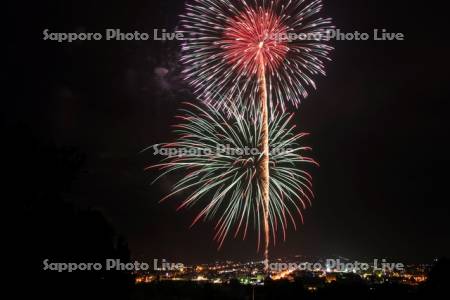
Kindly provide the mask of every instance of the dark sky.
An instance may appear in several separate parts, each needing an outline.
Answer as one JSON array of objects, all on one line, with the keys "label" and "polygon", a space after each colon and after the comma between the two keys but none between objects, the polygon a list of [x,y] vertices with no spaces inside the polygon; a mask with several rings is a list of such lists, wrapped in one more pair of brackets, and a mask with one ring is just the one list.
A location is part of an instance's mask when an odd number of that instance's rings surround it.
[{"label": "dark sky", "polygon": [[[345,31],[371,32],[376,28],[405,33],[407,40],[394,42],[356,41],[334,42],[333,62],[327,65],[327,77],[317,79],[318,90],[313,92],[297,113],[296,120],[300,129],[312,133],[308,140],[321,167],[313,171],[316,196],[313,206],[305,212],[305,224],[298,232],[289,231],[288,240],[271,251],[275,257],[300,253],[325,256],[336,254],[354,258],[373,257],[419,262],[450,254],[448,181],[449,161],[449,88],[448,61],[449,47],[446,18],[438,15],[444,11],[436,6],[414,4],[410,1],[366,0],[325,1],[325,14],[333,18],[335,25]],[[157,173],[143,172],[144,166],[157,162],[151,153],[138,154],[145,146],[170,140],[174,114],[182,101],[194,100],[189,88],[179,79],[179,42],[121,42],[105,41],[62,44],[42,40],[42,32],[46,27],[55,32],[103,32],[105,28],[119,28],[123,31],[151,32],[155,28],[174,30],[183,10],[184,0],[156,1],[79,1],[44,1],[14,4],[9,8],[9,27],[3,43],[9,54],[5,58],[7,82],[2,108],[7,125],[25,124],[38,139],[53,141],[58,145],[75,146],[88,157],[83,172],[73,189],[73,197],[79,205],[100,209],[118,231],[127,236],[133,255],[138,258],[165,258],[173,261],[202,262],[225,258],[242,259],[258,257],[254,240],[229,240],[221,251],[217,252],[211,224],[200,224],[192,229],[188,229],[195,211],[175,212],[176,200],[158,205],[158,200],[166,193],[173,179],[168,178],[150,187]],[[170,72],[164,77],[158,75],[157,68],[165,68]]]}]

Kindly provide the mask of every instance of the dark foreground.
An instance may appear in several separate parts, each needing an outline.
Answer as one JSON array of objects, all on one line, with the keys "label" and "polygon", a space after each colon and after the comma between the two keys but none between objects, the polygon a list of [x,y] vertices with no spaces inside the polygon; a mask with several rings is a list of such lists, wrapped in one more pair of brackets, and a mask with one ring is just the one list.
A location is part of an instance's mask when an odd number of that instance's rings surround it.
[{"label": "dark foreground", "polygon": [[352,283],[348,282],[332,283],[315,291],[310,291],[304,288],[300,279],[293,282],[281,281],[266,283],[266,286],[244,286],[237,283],[231,283],[226,285],[200,284],[192,282],[160,282],[137,286],[133,289],[132,299],[246,299],[349,299],[384,299],[388,298],[409,299],[438,299],[441,292],[448,293],[448,291],[439,291],[438,287],[427,284],[420,286],[409,286],[398,284],[382,284],[375,286],[371,286],[360,283]]}]

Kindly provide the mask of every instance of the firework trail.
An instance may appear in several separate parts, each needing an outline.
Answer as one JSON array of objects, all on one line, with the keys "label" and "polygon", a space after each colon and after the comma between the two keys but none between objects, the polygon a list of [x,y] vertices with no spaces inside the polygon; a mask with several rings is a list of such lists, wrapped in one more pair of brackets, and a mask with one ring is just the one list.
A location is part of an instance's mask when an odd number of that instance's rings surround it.
[{"label": "firework trail", "polygon": [[239,104],[231,104],[227,112],[208,105],[196,105],[186,102],[186,107],[181,110],[182,114],[176,118],[182,122],[174,126],[178,139],[173,143],[157,145],[176,155],[165,158],[162,163],[148,168],[159,168],[162,172],[155,181],[170,173],[183,172],[183,178],[174,185],[171,193],[160,201],[165,200],[183,192],[191,191],[185,200],[179,205],[178,209],[189,208],[194,206],[199,207],[200,212],[193,221],[192,226],[202,219],[206,220],[217,219],[215,227],[216,232],[214,238],[219,244],[219,249],[228,235],[233,231],[235,239],[240,233],[245,240],[249,226],[253,225],[258,233],[258,250],[260,246],[261,226],[264,232],[266,214],[274,245],[276,241],[276,234],[281,228],[283,239],[286,239],[286,230],[290,222],[296,230],[297,226],[295,214],[298,214],[303,222],[302,211],[310,204],[313,197],[311,175],[301,167],[310,164],[316,164],[314,160],[304,155],[311,149],[301,145],[306,133],[295,134],[295,126],[290,124],[294,114],[276,113],[269,126],[270,152],[270,178],[269,191],[271,202],[266,210],[258,173],[260,162],[263,158],[258,149],[261,139],[262,124],[259,110],[254,111]]},{"label": "firework trail", "polygon": [[223,98],[230,102],[234,99],[244,99],[245,105],[258,107],[261,113],[261,143],[259,147],[263,155],[258,168],[258,176],[262,190],[265,232],[265,260],[267,269],[269,256],[269,219],[270,193],[269,188],[270,174],[268,149],[269,145],[269,112],[273,119],[274,107],[280,107],[284,111],[287,103],[291,103],[296,107],[308,94],[306,86],[316,87],[312,77],[318,74],[325,75],[323,60],[329,60],[328,55],[333,48],[324,43],[323,38],[332,27],[330,19],[314,17],[322,10],[322,0],[252,0],[195,0],[187,5],[186,12],[182,17],[182,23],[187,39],[183,46],[184,55],[181,60],[185,65],[185,78],[195,89],[200,98],[214,106],[223,108]]}]

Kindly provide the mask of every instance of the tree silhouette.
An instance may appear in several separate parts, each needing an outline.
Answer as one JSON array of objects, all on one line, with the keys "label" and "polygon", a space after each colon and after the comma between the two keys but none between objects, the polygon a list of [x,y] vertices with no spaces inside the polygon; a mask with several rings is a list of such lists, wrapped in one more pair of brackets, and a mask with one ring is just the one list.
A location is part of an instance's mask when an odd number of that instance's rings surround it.
[{"label": "tree silhouette", "polygon": [[[8,145],[4,155],[8,160],[7,169],[13,182],[8,186],[13,196],[14,209],[12,247],[16,258],[15,274],[19,288],[16,293],[20,296],[28,296],[45,295],[46,298],[71,299],[89,296],[96,296],[100,298],[115,297],[126,298],[133,283],[133,278],[129,273],[120,271],[106,271],[104,267],[106,259],[119,259],[125,263],[130,261],[130,254],[125,239],[117,234],[101,212],[91,209],[80,208],[70,200],[76,198],[71,192],[71,185],[82,173],[82,168],[86,157],[75,148],[59,147],[47,142],[37,141],[26,128],[15,128],[11,133]],[[103,266],[101,271],[56,272],[43,269],[45,259],[55,263],[71,262],[76,263],[100,262]]]}]

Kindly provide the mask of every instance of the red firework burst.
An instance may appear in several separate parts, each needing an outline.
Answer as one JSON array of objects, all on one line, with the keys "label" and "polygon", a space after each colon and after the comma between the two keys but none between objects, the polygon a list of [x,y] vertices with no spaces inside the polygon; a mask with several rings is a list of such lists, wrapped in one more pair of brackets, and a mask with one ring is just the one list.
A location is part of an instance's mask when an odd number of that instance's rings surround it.
[{"label": "red firework burst", "polygon": [[325,75],[324,61],[328,60],[332,48],[324,38],[333,27],[329,18],[322,18],[319,14],[323,8],[322,0],[190,0],[186,6],[186,13],[182,15],[182,32],[185,36],[182,61],[185,66],[184,72],[185,78],[194,88],[194,92],[203,100],[214,105],[221,106],[221,102],[239,98],[248,105],[258,105],[260,83],[257,68],[263,67],[266,76],[268,102],[271,107],[279,106],[284,110],[289,102],[296,107],[308,96],[308,90],[316,87],[314,77],[320,74]]},{"label": "red firework burst", "polygon": [[223,46],[225,52],[224,58],[236,69],[243,74],[253,74],[257,73],[259,64],[263,63],[268,71],[274,72],[282,62],[289,50],[286,40],[276,38],[287,35],[287,29],[280,19],[273,11],[260,8],[256,10],[247,8],[244,12],[229,21],[229,26],[224,30]]}]

